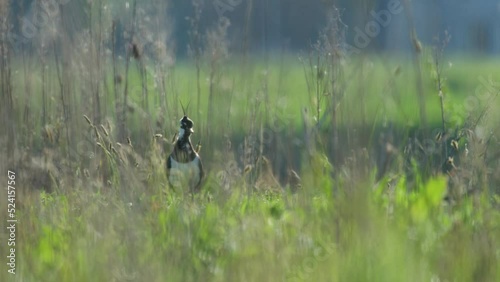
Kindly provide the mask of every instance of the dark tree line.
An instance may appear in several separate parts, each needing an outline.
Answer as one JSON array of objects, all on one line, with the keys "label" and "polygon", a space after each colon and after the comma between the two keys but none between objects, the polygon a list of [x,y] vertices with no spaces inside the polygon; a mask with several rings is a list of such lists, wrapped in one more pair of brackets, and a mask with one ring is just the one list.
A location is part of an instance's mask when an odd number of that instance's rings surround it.
[{"label": "dark tree line", "polygon": [[[200,28],[202,32],[216,25],[220,17],[224,16],[230,20],[229,37],[232,43],[232,52],[239,52],[246,47],[246,51],[260,51],[281,49],[290,50],[303,50],[309,48],[312,43],[316,42],[319,33],[326,23],[326,12],[334,5],[338,7],[347,26],[356,26],[364,22],[370,10],[375,9],[385,4],[388,0],[357,0],[351,1],[341,0],[218,0],[203,0],[202,5],[202,12],[200,20]],[[79,19],[87,19],[84,15],[79,15],[75,13],[88,13],[89,0],[10,0],[10,10],[14,34],[22,37],[22,30],[23,18],[29,19],[33,17],[30,7],[36,3],[50,1],[64,4],[65,8],[72,7],[72,28],[77,32],[88,27],[89,23]],[[188,32],[190,28],[188,18],[193,16],[194,12],[192,1],[182,0],[170,0],[168,6],[167,14],[171,17],[164,22],[166,28],[170,28],[173,32],[171,40],[175,43],[175,53],[179,56],[186,55],[189,42]],[[119,46],[124,46],[126,41],[118,31],[116,40]],[[123,24],[127,19],[121,18],[117,23],[118,29],[124,29]],[[117,4],[124,5],[125,1],[108,1]],[[138,7],[147,3],[138,1]]]}]

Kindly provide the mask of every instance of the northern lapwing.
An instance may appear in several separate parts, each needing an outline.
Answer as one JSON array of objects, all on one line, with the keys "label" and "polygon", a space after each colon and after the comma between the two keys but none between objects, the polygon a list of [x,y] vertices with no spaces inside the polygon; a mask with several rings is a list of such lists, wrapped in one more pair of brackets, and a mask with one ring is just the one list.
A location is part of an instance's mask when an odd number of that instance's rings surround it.
[{"label": "northern lapwing", "polygon": [[166,163],[167,174],[168,180],[171,186],[176,189],[189,189],[190,192],[196,192],[199,190],[204,174],[202,162],[198,153],[192,145],[190,137],[194,132],[193,127],[193,121],[184,115],[180,122],[180,129],[177,138],[174,143],[174,147],[172,152],[169,156]]}]

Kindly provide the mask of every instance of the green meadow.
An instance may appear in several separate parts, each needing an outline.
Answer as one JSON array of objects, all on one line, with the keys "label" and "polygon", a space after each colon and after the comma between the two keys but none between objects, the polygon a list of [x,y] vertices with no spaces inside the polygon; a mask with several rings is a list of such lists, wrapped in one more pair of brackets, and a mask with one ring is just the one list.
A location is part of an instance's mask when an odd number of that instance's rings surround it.
[{"label": "green meadow", "polygon": [[[1,83],[0,164],[1,199],[0,214],[0,281],[417,281],[500,281],[500,99],[500,58],[447,53],[445,41],[434,46],[419,43],[409,54],[374,53],[368,50],[349,56],[342,48],[345,38],[339,18],[334,17],[309,50],[254,53],[247,45],[229,39],[227,18],[205,29],[196,0],[183,37],[189,37],[189,49],[185,57],[177,57],[168,30],[160,29],[169,11],[163,1],[136,1],[124,5],[119,1],[81,1],[59,6],[54,22],[36,27],[36,34],[18,49],[9,46],[7,29],[0,29],[0,79]],[[198,194],[170,187],[166,174],[166,164],[184,113],[194,121],[192,141],[203,160],[206,176]],[[0,6],[0,15],[10,20],[9,2]]]},{"label": "green meadow", "polygon": [[[487,163],[483,153],[494,154],[500,147],[493,140],[490,147],[481,146],[480,136],[467,135],[460,143],[461,162],[453,173],[445,172],[431,163],[418,163],[418,157],[402,154],[411,128],[418,128],[419,116],[414,67],[411,62],[377,56],[355,58],[345,63],[343,97],[338,103],[340,132],[367,131],[363,148],[340,143],[340,149],[353,150],[342,160],[332,162],[328,145],[332,127],[328,122],[318,127],[315,150],[293,145],[293,138],[302,139],[307,129],[305,118],[309,118],[314,129],[318,97],[307,81],[308,70],[299,55],[283,55],[268,61],[249,61],[242,68],[239,60],[228,61],[220,70],[216,86],[217,104],[211,121],[207,121],[210,85],[207,81],[210,72],[204,69],[201,76],[201,103],[197,105],[196,72],[191,61],[178,62],[169,69],[167,99],[162,108],[158,86],[150,75],[143,81],[137,66],[131,63],[129,78],[129,109],[126,126],[130,142],[119,140],[113,86],[122,93],[124,82],[114,84],[110,69],[106,66],[101,91],[101,123],[94,125],[91,99],[78,93],[89,81],[72,74],[71,114],[68,127],[61,120],[61,103],[53,67],[48,67],[45,74],[50,80],[43,83],[39,65],[26,69],[19,60],[13,69],[14,118],[16,133],[15,161],[2,167],[16,172],[17,186],[16,275],[8,274],[3,263],[2,281],[497,281],[500,276],[500,221],[498,188],[498,162]],[[479,123],[498,135],[497,102],[479,104],[469,112],[463,102],[481,86],[481,77],[499,80],[498,60],[466,59],[457,56],[449,59],[443,67],[445,112],[447,116],[458,115],[462,124],[447,122],[447,126],[465,126],[467,118],[488,106],[489,115]],[[195,120],[195,140],[202,140],[201,153],[208,175],[200,194],[191,195],[168,188],[164,165],[181,114],[180,103],[189,104],[188,114]],[[428,127],[441,128],[441,111],[432,66],[422,61]],[[399,133],[392,142],[400,147],[385,175],[376,176],[381,169],[376,160],[379,140],[390,122]],[[293,167],[302,178],[301,188],[292,194],[286,178],[280,177],[280,167],[271,165],[269,170],[259,167],[248,154],[267,154],[272,162],[295,160]],[[250,146],[237,150],[251,138],[259,145],[270,146],[259,137],[262,128],[272,128],[275,118],[287,123],[273,137],[294,152],[283,155]],[[74,154],[66,138],[88,150]],[[142,83],[147,86],[149,102],[144,104]],[[329,107],[323,99],[320,103],[320,115]],[[46,104],[46,117],[42,119],[43,98]],[[4,200],[0,213],[7,218]],[[7,233],[1,232],[1,241],[6,243]],[[45,99],[40,95],[42,86],[47,93]],[[269,177],[282,186],[276,189]],[[466,145],[469,160],[463,155]],[[478,177],[460,176],[478,173]]]}]

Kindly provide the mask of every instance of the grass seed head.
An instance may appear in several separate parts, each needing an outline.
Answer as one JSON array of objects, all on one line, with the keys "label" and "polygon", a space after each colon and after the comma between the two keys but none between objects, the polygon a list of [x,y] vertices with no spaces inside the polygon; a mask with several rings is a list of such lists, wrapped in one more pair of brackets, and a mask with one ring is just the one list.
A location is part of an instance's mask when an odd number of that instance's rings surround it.
[{"label": "grass seed head", "polygon": [[457,141],[456,140],[452,140],[451,142],[451,146],[456,150],[454,151],[458,151],[459,149],[459,145]]},{"label": "grass seed head", "polygon": [[51,126],[47,125],[44,128],[45,137],[47,138],[50,143],[54,143],[54,136],[53,131]]},{"label": "grass seed head", "polygon": [[103,149],[103,150],[107,150],[106,149],[100,142],[96,142],[96,145]]},{"label": "grass seed head", "polygon": [[437,142],[440,142],[442,138],[442,132],[440,131],[436,134],[435,139]]},{"label": "grass seed head", "polygon": [[108,132],[104,126],[105,125],[100,124],[100,127],[102,131],[103,131],[105,135],[109,137],[109,133]]},{"label": "grass seed head", "polygon": [[87,115],[83,115],[83,116],[90,126],[93,126],[93,124]]},{"label": "grass seed head", "polygon": [[244,174],[247,174],[251,172],[253,168],[253,166],[249,164],[247,164],[244,169]]},{"label": "grass seed head", "polygon": [[452,168],[455,168],[454,159],[451,155],[449,158],[448,156],[447,162],[448,166]]},{"label": "grass seed head", "polygon": [[292,169],[289,169],[288,172],[288,180],[290,188],[292,192],[295,192],[302,188],[301,179],[299,175]]},{"label": "grass seed head", "polygon": [[93,126],[94,131],[96,136],[96,138],[100,139],[101,136],[100,135],[97,129],[97,127]]},{"label": "grass seed head", "polygon": [[414,37],[412,41],[413,41],[414,48],[417,54],[420,54],[422,51],[422,45],[420,41],[415,37]]}]

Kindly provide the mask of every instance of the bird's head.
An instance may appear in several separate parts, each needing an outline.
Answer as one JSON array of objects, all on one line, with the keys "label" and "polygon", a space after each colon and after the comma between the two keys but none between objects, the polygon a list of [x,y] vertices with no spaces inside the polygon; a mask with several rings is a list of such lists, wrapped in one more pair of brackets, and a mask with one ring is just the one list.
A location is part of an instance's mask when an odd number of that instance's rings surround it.
[{"label": "bird's head", "polygon": [[182,119],[180,121],[180,125],[179,138],[188,137],[193,133],[194,133],[193,126],[194,124],[192,120],[190,119],[185,115],[184,115]]}]

